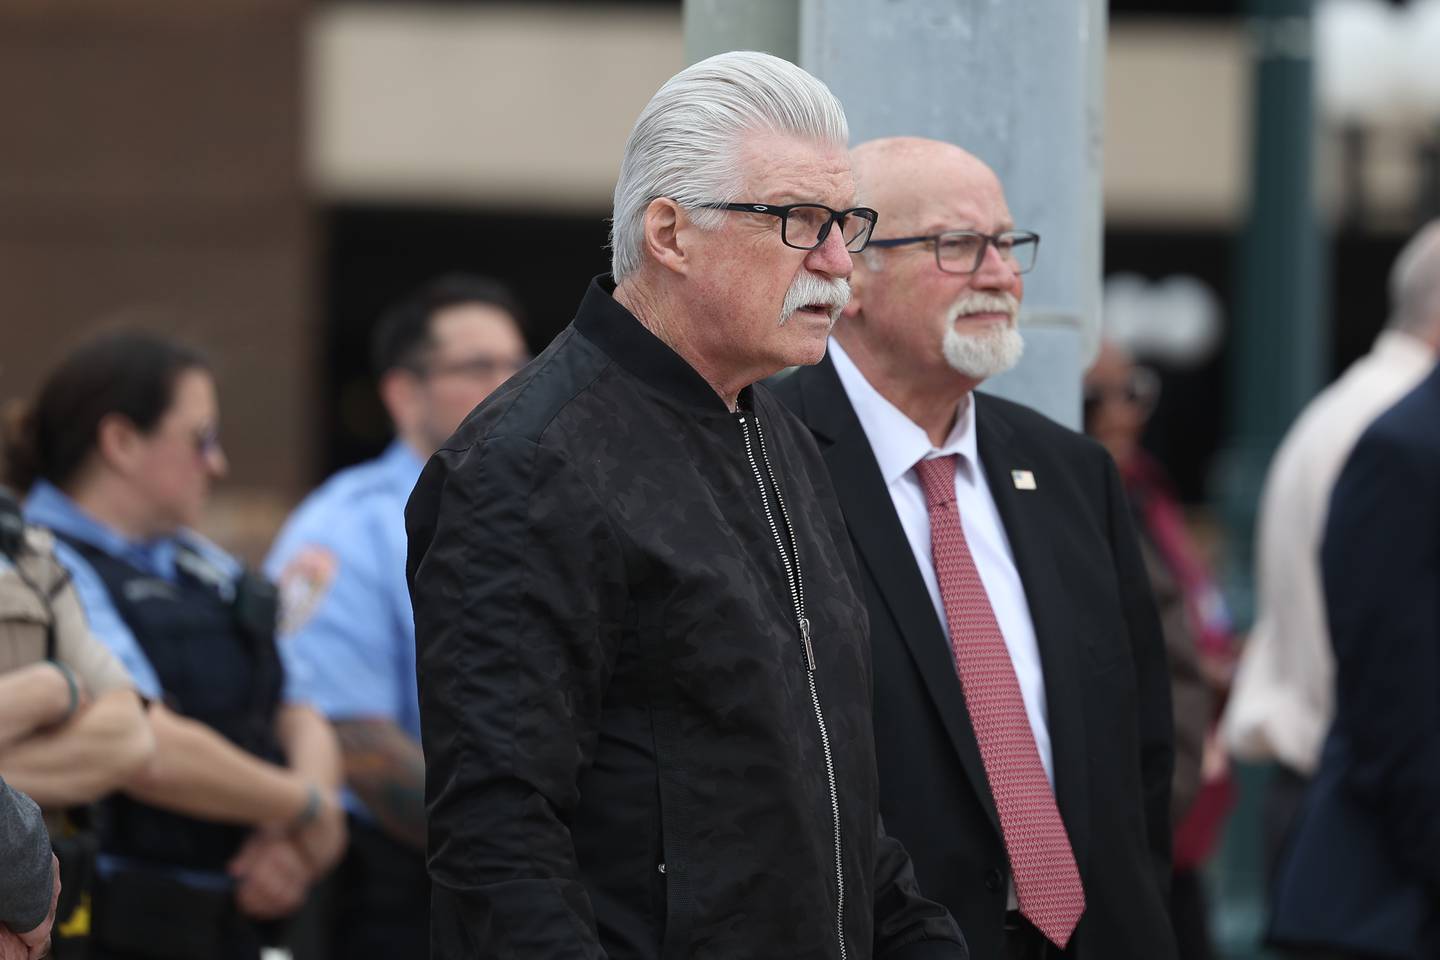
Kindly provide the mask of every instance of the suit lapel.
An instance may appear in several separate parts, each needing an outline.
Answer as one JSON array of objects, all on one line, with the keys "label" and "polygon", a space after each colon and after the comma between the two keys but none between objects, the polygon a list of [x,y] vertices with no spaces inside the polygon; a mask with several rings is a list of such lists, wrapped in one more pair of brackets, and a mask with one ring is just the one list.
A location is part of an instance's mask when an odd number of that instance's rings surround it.
[{"label": "suit lapel", "polygon": [[997,834],[1001,828],[947,640],[868,441],[828,356],[801,381],[805,419],[817,436],[859,557],[876,582],[888,611],[933,700],[962,765]]},{"label": "suit lapel", "polygon": [[[1086,666],[1080,657],[1067,624],[1066,592],[1050,543],[1064,518],[1050,508],[1050,486],[1035,457],[1026,451],[1023,441],[983,395],[975,394],[977,441],[989,488],[1002,520],[1024,588],[1037,639],[1042,664],[1058,804],[1082,877],[1085,871],[1090,816],[1086,740],[1080,678]],[[1017,490],[1011,470],[1031,470],[1036,484],[1035,490]]]}]

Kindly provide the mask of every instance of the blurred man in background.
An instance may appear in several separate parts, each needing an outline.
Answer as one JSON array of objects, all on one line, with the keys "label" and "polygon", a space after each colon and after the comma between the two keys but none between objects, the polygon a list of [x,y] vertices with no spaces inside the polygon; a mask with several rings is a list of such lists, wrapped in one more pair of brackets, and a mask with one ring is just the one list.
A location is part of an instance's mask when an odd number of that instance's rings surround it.
[{"label": "blurred man in background", "polygon": [[311,495],[285,524],[267,560],[266,570],[281,586],[283,606],[282,637],[289,651],[308,666],[307,693],[336,726],[345,766],[351,843],[333,883],[332,956],[338,960],[376,956],[420,958],[428,954],[429,883],[425,867],[424,769],[416,687],[414,621],[405,576],[404,506],[425,462],[471,410],[528,360],[515,298],[496,280],[453,274],[432,281],[389,310],[374,330],[373,359],[382,398],[397,437],[381,457],[338,473]]},{"label": "blurred man in background", "polygon": [[1325,609],[1335,661],[1334,720],[1277,871],[1269,938],[1305,960],[1433,959],[1440,956],[1440,370],[1435,370],[1361,435],[1336,484],[1322,543],[1321,562]]},{"label": "blurred man in background", "polygon": [[1319,761],[1321,746],[1333,716],[1334,665],[1320,579],[1320,540],[1336,477],[1359,436],[1376,417],[1416,385],[1434,365],[1440,346],[1440,222],[1431,222],[1406,245],[1393,266],[1390,281],[1392,317],[1372,349],[1310,403],[1289,430],[1271,465],[1260,504],[1257,549],[1257,620],[1242,655],[1222,727],[1229,749],[1240,759],[1277,764],[1266,806],[1267,862],[1272,868],[1308,781]]},{"label": "blurred man in background", "polygon": [[882,211],[881,235],[856,263],[851,299],[821,364],[795,372],[776,388],[819,440],[865,572],[875,676],[874,720],[885,826],[911,850],[920,887],[954,912],[976,958],[1163,960],[1176,955],[1164,899],[1170,867],[1171,715],[1163,640],[1119,479],[1103,448],[1020,405],[974,392],[975,386],[1015,364],[1023,346],[1016,324],[1025,273],[1035,262],[1038,236],[1015,228],[998,177],[979,159],[952,145],[916,137],[864,143],[853,152],[859,190]]}]

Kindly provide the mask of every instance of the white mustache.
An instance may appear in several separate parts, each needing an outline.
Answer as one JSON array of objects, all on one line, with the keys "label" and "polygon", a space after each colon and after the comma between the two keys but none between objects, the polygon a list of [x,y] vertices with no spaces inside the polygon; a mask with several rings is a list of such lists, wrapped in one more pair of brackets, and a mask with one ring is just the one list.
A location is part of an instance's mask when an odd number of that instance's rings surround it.
[{"label": "white mustache", "polygon": [[947,325],[953,324],[959,318],[970,315],[986,313],[1005,313],[1008,317],[1010,326],[1014,325],[1019,310],[1019,300],[1012,294],[1006,293],[1002,294],[974,291],[964,295],[953,304],[948,312]]},{"label": "white mustache", "polygon": [[832,326],[848,303],[851,295],[849,282],[842,278],[821,278],[807,272],[798,277],[787,292],[781,311],[780,324],[784,324],[797,309],[812,304],[822,304],[828,307]]}]

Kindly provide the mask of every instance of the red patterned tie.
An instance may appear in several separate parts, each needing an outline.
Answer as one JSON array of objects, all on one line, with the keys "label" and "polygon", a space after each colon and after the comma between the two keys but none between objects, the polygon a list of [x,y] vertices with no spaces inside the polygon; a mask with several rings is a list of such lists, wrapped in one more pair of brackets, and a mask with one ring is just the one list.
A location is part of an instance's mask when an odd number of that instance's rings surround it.
[{"label": "red patterned tie", "polygon": [[931,528],[932,554],[961,685],[999,818],[1021,913],[1054,944],[1064,949],[1085,909],[1084,891],[1066,831],[1038,753],[1010,656],[963,532],[955,494],[956,455],[921,460],[916,467],[925,495]]}]

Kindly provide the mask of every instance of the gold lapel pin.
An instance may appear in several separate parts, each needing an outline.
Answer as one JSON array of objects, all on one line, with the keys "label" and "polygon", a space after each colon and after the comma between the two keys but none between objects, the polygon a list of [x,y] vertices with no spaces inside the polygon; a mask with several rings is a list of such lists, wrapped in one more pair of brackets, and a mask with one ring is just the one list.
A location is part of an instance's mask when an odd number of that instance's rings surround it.
[{"label": "gold lapel pin", "polygon": [[1037,486],[1035,478],[1032,472],[1028,470],[1012,470],[1011,474],[1014,485],[1017,490],[1036,490]]}]

